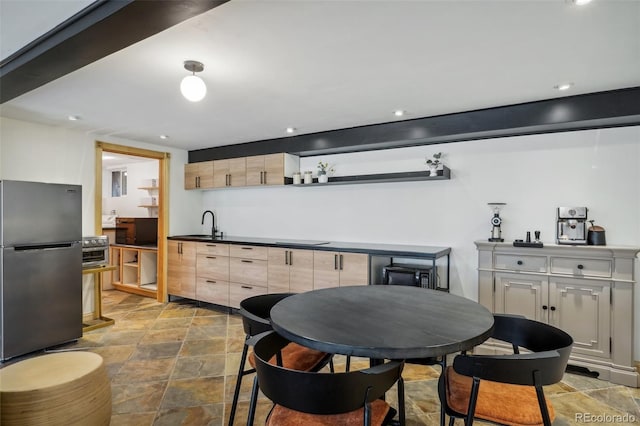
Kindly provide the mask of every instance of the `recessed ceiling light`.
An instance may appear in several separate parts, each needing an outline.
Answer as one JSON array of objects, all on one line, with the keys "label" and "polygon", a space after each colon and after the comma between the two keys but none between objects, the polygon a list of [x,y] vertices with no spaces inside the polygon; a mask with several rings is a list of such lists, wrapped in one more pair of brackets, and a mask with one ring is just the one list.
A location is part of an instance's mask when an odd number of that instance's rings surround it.
[{"label": "recessed ceiling light", "polygon": [[287,127],[285,131],[287,132],[285,133],[291,134],[295,132],[296,130],[296,128],[292,127]]},{"label": "recessed ceiling light", "polygon": [[593,0],[572,0],[572,2],[576,5],[580,6],[585,5],[591,2]]},{"label": "recessed ceiling light", "polygon": [[394,116],[399,117],[404,116],[406,113],[406,111],[402,110],[398,109],[400,110],[396,110],[393,112]]},{"label": "recessed ceiling light", "polygon": [[167,135],[163,134],[159,136],[161,140],[162,139],[164,140],[169,139],[169,136]]},{"label": "recessed ceiling light", "polygon": [[76,121],[81,119],[80,116],[76,115],[70,115],[66,118],[68,118],[68,120],[72,121]]},{"label": "recessed ceiling light", "polygon": [[554,88],[560,91],[565,91],[571,88],[574,84],[575,83],[564,83],[556,85],[555,84]]}]

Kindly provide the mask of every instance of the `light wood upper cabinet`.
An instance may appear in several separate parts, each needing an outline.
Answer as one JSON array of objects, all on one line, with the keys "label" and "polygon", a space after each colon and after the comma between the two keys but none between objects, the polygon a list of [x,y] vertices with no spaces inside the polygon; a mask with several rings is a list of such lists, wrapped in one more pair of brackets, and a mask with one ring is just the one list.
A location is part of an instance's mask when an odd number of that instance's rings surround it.
[{"label": "light wood upper cabinet", "polygon": [[299,170],[299,157],[284,153],[273,154],[257,156],[246,157],[247,169],[247,177],[246,186],[267,185],[285,185],[285,177],[291,177],[294,171]]},{"label": "light wood upper cabinet", "polygon": [[213,187],[217,188],[224,187],[231,187],[246,186],[246,161],[244,156],[240,158],[236,158],[220,160],[213,160]]},{"label": "light wood upper cabinet", "polygon": [[314,251],[314,289],[326,288],[342,286],[359,285],[368,285],[369,281],[369,260],[367,254],[357,253],[322,251]]},{"label": "light wood upper cabinet", "polygon": [[167,282],[167,290],[168,294],[194,299],[195,297],[196,275],[196,243],[191,242],[168,240],[168,259]]},{"label": "light wood upper cabinet", "polygon": [[184,174],[184,185],[185,189],[209,189],[214,187],[214,161],[205,161],[207,162],[191,163],[185,165]]}]

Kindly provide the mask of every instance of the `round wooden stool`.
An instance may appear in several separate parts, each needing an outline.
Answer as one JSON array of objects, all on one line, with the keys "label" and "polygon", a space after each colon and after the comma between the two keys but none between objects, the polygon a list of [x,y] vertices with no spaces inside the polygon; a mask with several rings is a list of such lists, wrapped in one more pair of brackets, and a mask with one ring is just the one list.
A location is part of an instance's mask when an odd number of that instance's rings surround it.
[{"label": "round wooden stool", "polygon": [[110,383],[102,357],[90,352],[65,352],[44,355],[18,362],[0,369],[0,424],[4,426],[23,425],[109,425],[111,416],[111,392]]}]

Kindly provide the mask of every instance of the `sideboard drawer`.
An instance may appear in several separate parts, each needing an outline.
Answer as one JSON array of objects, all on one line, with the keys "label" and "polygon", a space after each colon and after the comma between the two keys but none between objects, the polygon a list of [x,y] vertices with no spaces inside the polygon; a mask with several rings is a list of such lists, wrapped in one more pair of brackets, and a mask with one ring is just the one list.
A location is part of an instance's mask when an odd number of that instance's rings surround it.
[{"label": "sideboard drawer", "polygon": [[608,259],[593,259],[561,257],[551,257],[551,272],[558,274],[566,274],[582,276],[602,277],[607,278],[611,277],[613,265],[612,260]]},{"label": "sideboard drawer", "polygon": [[240,302],[245,299],[251,297],[264,294],[267,294],[267,287],[234,283],[230,283],[229,288],[229,306],[235,308],[240,308]]},{"label": "sideboard drawer", "polygon": [[547,272],[547,258],[544,256],[516,255],[510,254],[504,254],[496,253],[494,259],[495,269],[509,270],[514,271],[541,272]]}]

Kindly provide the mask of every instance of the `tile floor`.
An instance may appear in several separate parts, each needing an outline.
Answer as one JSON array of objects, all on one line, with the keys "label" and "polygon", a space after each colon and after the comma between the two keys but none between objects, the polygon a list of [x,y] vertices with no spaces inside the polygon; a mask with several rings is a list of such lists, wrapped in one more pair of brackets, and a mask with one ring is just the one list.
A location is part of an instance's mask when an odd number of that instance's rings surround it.
[{"label": "tile floor", "polygon": [[[244,336],[240,315],[228,315],[206,305],[184,300],[163,305],[151,299],[116,291],[105,291],[103,297],[103,314],[116,320],[115,325],[86,332],[79,341],[64,348],[82,348],[100,354],[105,360],[112,383],[113,412],[111,426],[173,425],[227,425],[228,418]],[[612,384],[607,382],[573,374],[565,374],[563,381],[544,390],[554,405],[557,415],[554,425],[569,425],[586,423],[575,416],[583,413],[593,416],[626,416],[640,425],[640,390]],[[436,390],[438,370],[430,367],[407,365],[403,374],[406,384],[407,425],[437,425],[439,418],[439,403]],[[242,393],[235,424],[245,424],[252,376],[245,376]],[[255,424],[264,424],[264,419],[271,405],[264,397],[259,401]],[[600,424],[623,424],[610,417],[589,419]],[[367,367],[366,359],[353,362],[352,368]],[[388,400],[394,405],[393,393]]]}]

